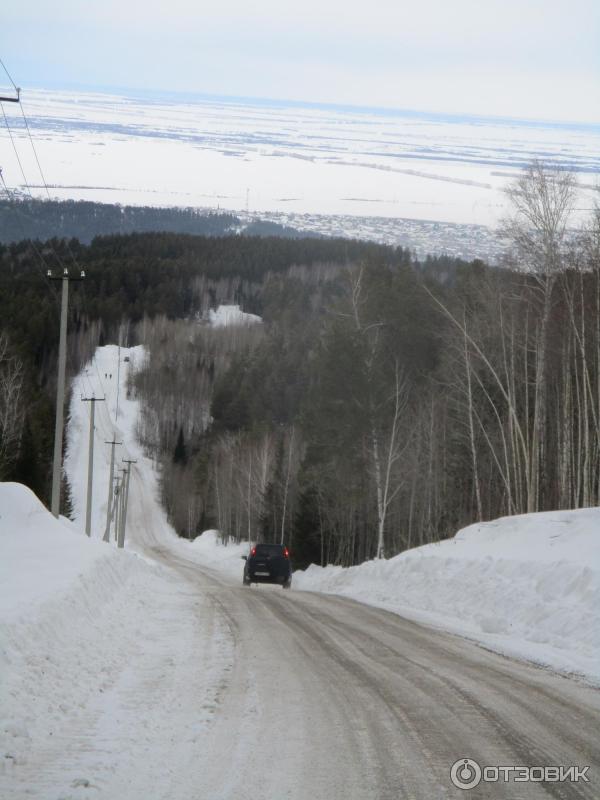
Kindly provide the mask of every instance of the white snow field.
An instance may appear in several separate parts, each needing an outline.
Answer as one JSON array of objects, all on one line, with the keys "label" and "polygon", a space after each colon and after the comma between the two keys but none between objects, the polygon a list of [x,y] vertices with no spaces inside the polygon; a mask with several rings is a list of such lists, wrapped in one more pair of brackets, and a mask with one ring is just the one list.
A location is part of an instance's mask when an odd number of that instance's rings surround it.
[{"label": "white snow field", "polygon": [[[577,171],[582,189],[576,217],[585,216],[597,198],[600,172],[600,126],[589,123],[560,123],[403,111],[352,108],[226,98],[57,91],[23,90],[22,99],[52,197],[138,205],[200,207],[263,215],[310,230],[370,238],[436,252],[446,248],[469,257],[489,251],[490,244],[477,226],[495,227],[507,210],[503,189],[533,157]],[[24,186],[17,160],[7,157],[2,167],[7,186],[46,196],[19,111],[6,106],[6,114],[19,148],[29,186]],[[450,223],[466,226],[460,237],[456,231],[436,227]],[[10,153],[8,133],[3,127],[0,136]],[[413,231],[418,220],[428,224]]]},{"label": "white snow field", "polygon": [[[137,400],[127,396],[127,376],[144,358],[143,348],[102,347],[74,382],[70,411],[66,468],[72,494],[74,522],[54,519],[28,489],[18,484],[0,484],[0,795],[13,800],[114,800],[247,800],[319,800],[453,797],[447,780],[451,763],[469,753],[489,764],[505,753],[546,764],[562,753],[563,763],[597,763],[589,744],[600,713],[595,692],[584,684],[498,656],[466,640],[598,681],[598,509],[534,515],[468,527],[452,540],[351,569],[313,567],[294,575],[295,592],[283,592],[277,587],[241,588],[242,560],[247,544],[221,546],[214,530],[189,543],[175,536],[160,505],[156,469],[136,442]],[[105,529],[110,446],[103,444],[115,435],[120,442],[118,458],[134,458],[125,551],[101,540]],[[92,538],[84,535],[89,408],[80,396],[106,397],[96,405]],[[518,797],[539,797],[536,785]],[[420,627],[402,617],[431,623]],[[358,598],[369,606],[330,593]]]}]

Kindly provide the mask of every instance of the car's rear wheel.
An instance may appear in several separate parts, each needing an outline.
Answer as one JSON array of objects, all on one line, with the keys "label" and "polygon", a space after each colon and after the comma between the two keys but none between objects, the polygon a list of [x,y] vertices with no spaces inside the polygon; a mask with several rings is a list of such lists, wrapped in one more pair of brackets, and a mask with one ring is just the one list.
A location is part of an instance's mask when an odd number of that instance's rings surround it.
[{"label": "car's rear wheel", "polygon": [[282,586],[283,589],[290,589],[292,584],[292,580],[291,577],[283,583]]},{"label": "car's rear wheel", "polygon": [[249,586],[251,585],[251,581],[244,576],[243,579],[243,585],[245,586]]}]

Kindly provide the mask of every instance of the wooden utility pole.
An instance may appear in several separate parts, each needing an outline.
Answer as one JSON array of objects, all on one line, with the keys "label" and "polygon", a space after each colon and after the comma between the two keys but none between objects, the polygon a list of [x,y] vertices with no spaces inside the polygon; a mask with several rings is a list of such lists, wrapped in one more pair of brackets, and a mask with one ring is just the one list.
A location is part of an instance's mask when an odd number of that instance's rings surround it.
[{"label": "wooden utility pole", "polygon": [[105,531],[103,541],[109,542],[110,536],[110,528],[112,508],[113,498],[114,467],[115,445],[121,445],[122,443],[116,441],[113,436],[113,440],[104,444],[111,444],[111,457],[109,483],[109,490],[107,508],[107,515]]},{"label": "wooden utility pole", "polygon": [[92,499],[93,471],[94,426],[95,408],[95,402],[104,401],[106,398],[97,398],[93,396],[89,398],[81,398],[82,402],[91,402],[89,437],[88,464],[87,498],[86,509],[86,520],[85,531],[87,536],[91,537],[91,521]]},{"label": "wooden utility pole", "polygon": [[127,469],[121,467],[118,471],[122,473],[120,479],[117,477],[118,487],[117,485],[116,512],[115,536],[117,547],[122,548],[124,544],[121,534],[122,526],[126,480]]},{"label": "wooden utility pole", "polygon": [[118,536],[120,520],[120,506],[122,483],[120,476],[116,475],[114,479],[115,481],[115,485],[113,503],[113,509],[111,519],[114,518],[114,541],[118,544]]},{"label": "wooden utility pole", "polygon": [[[64,416],[65,377],[66,367],[66,342],[68,303],[68,286],[70,280],[83,280],[85,274],[82,269],[79,278],[70,278],[67,268],[64,268],[62,277],[53,277],[51,269],[47,273],[49,280],[62,280],[62,295],[60,329],[56,412],[51,501],[51,512],[58,519],[60,511],[60,499],[62,476],[62,455]],[[0,102],[9,102],[20,103],[20,88],[16,86],[4,64],[0,61],[3,68],[13,86],[16,96],[0,96]],[[26,125],[28,121],[24,117]]]},{"label": "wooden utility pole", "polygon": [[125,539],[126,523],[128,504],[130,483],[131,471],[131,465],[137,463],[137,460],[123,459],[122,461],[128,465],[124,472],[123,481],[123,499],[122,497],[123,509],[120,523],[118,547],[123,548]]}]

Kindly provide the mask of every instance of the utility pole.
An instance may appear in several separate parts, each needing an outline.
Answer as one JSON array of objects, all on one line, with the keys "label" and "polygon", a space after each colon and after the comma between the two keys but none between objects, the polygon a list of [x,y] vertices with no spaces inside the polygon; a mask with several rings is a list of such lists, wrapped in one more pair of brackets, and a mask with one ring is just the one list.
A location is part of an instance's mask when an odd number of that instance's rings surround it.
[{"label": "utility pole", "polygon": [[123,468],[120,470],[122,474],[120,482],[120,491],[118,509],[118,521],[116,533],[117,548],[124,548],[124,539],[125,535],[124,524],[124,513],[126,496],[127,474],[127,468]]},{"label": "utility pole", "polygon": [[113,440],[104,444],[111,444],[111,457],[109,483],[109,490],[107,508],[107,515],[106,526],[103,541],[109,542],[110,536],[110,527],[113,497],[114,467],[115,445],[121,445],[122,443],[116,441],[113,436]]},{"label": "utility pole", "polygon": [[88,463],[87,501],[86,506],[86,520],[85,531],[87,536],[91,537],[91,522],[92,500],[93,468],[94,427],[95,407],[95,402],[104,401],[106,398],[97,398],[93,396],[90,398],[81,398],[82,402],[91,402],[89,438]]},{"label": "utility pole", "polygon": [[52,487],[51,512],[57,519],[60,511],[60,495],[62,471],[62,454],[63,436],[66,357],[67,324],[68,308],[68,289],[70,280],[78,281],[84,279],[86,273],[82,270],[79,278],[71,278],[66,267],[61,277],[53,277],[50,269],[47,276],[51,280],[62,280],[62,292],[59,349],[55,428]]},{"label": "utility pole", "polygon": [[20,103],[20,93],[21,89],[19,87],[15,87],[15,88],[17,95],[16,97],[12,97],[0,96],[0,102],[11,102]]},{"label": "utility pole", "polygon": [[118,475],[115,478],[115,486],[114,495],[112,516],[115,520],[114,537],[115,542],[118,542],[119,521],[119,517],[121,493],[121,481]]},{"label": "utility pole", "polygon": [[123,510],[120,529],[120,540],[119,547],[124,547],[125,534],[126,528],[126,522],[128,505],[131,470],[131,465],[137,463],[137,460],[123,459],[124,463],[128,464],[124,475],[125,485],[124,487]]},{"label": "utility pole", "polygon": [[115,533],[118,548],[124,548],[124,527],[123,522],[125,502],[126,492],[127,468],[122,468],[118,471],[122,473],[119,485],[119,493],[118,504],[117,521]]}]

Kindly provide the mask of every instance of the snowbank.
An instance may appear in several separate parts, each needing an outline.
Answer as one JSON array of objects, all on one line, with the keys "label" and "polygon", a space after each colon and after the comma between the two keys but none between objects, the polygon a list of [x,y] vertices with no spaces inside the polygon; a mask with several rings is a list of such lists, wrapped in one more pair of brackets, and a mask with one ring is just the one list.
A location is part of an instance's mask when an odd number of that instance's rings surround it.
[{"label": "snowbank", "polygon": [[224,574],[241,582],[243,570],[242,556],[248,555],[249,549],[247,542],[238,544],[229,542],[225,545],[221,543],[218,537],[218,530],[206,530],[191,543],[187,557],[203,565],[215,569]]},{"label": "snowbank", "polygon": [[209,321],[212,327],[222,327],[238,325],[246,325],[260,323],[262,322],[261,317],[256,315],[243,312],[239,305],[220,305],[215,312],[212,308],[209,312]]},{"label": "snowbank", "polygon": [[66,518],[55,519],[27,487],[16,483],[0,483],[0,618],[4,621],[15,618],[34,605],[38,605],[68,590],[81,573],[91,570],[95,563],[107,555],[106,548],[101,547],[99,543],[86,541],[82,535],[76,535],[74,525]]},{"label": "snowbank", "polygon": [[[146,646],[153,615],[164,612],[165,595],[173,595],[173,585],[161,568],[153,566],[131,553],[89,538],[66,519],[56,520],[27,487],[14,483],[0,483],[0,718],[0,776],[19,778],[33,754],[49,748],[54,736],[58,742],[61,730],[69,724],[122,673],[136,647]],[[188,601],[186,596],[173,614],[177,620]]]},{"label": "snowbank", "polygon": [[[565,673],[576,674],[600,683],[600,625],[597,620],[597,610],[600,606],[600,508],[552,512],[502,518],[491,522],[472,525],[458,532],[453,539],[409,550],[389,560],[371,561],[352,568],[310,566],[307,570],[294,572],[293,588],[342,595],[469,638],[506,655],[525,659]],[[222,546],[215,531],[207,531],[190,545],[190,558],[236,580],[241,580],[242,568],[240,556],[248,553],[248,544]]]},{"label": "snowbank", "polygon": [[[187,774],[192,750],[203,750],[224,676],[233,664],[232,636],[208,594],[191,590],[187,580],[153,561],[154,547],[188,555],[193,548],[174,534],[160,505],[156,471],[135,438],[140,403],[127,393],[127,378],[145,358],[143,347],[119,348],[112,345],[100,348],[74,381],[67,434],[66,472],[69,480],[75,521],[55,520],[28,488],[18,484],[0,484],[0,797],[79,798],[89,787],[100,797],[146,798],[172,774]],[[121,469],[123,459],[136,459],[132,471],[125,551],[102,541],[106,520],[111,448],[104,443],[114,438],[121,443],[116,450],[115,466]],[[81,395],[106,398],[96,405],[91,539],[84,535],[90,403],[81,403]]]},{"label": "snowbank", "polygon": [[526,659],[564,672],[581,674],[589,679],[600,681],[600,626],[596,615],[600,604],[600,508],[551,512],[502,518],[491,522],[472,525],[460,531],[450,540],[413,549],[388,560],[368,562],[352,568],[310,566],[307,570],[294,573],[294,585],[296,589],[340,594],[473,639],[498,652]]}]

